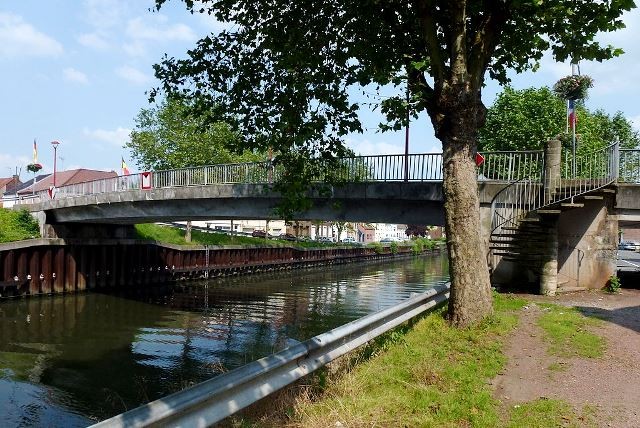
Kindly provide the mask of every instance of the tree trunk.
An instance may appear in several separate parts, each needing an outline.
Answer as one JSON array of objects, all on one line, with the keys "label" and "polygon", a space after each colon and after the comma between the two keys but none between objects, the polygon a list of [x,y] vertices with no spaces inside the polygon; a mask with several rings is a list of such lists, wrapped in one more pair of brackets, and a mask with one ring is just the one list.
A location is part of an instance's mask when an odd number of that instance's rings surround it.
[{"label": "tree trunk", "polygon": [[192,239],[191,233],[192,231],[192,223],[191,221],[187,221],[186,226],[185,236],[185,240],[187,243],[191,243]]},{"label": "tree trunk", "polygon": [[481,230],[476,166],[474,160],[477,144],[477,129],[484,112],[484,107],[480,101],[479,94],[475,97],[468,92],[462,95],[450,93],[449,102],[444,101],[441,105],[446,106],[445,113],[435,117],[439,120],[435,129],[443,144],[444,193],[445,203],[445,220],[451,282],[451,293],[449,303],[449,320],[455,326],[464,327],[475,323],[492,313],[492,300],[491,287],[485,247]]}]

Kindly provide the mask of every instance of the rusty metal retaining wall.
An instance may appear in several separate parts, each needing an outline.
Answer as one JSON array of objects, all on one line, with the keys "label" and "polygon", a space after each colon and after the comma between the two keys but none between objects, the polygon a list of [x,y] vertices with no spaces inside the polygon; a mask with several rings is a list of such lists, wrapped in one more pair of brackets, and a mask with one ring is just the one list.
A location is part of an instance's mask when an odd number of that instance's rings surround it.
[{"label": "rusty metal retaining wall", "polygon": [[[388,258],[395,256],[387,247],[379,255],[373,248],[365,247],[310,249],[300,249],[289,247],[267,248],[225,248],[215,247],[186,249],[152,243],[118,241],[114,242],[92,242],[62,243],[58,240],[39,240],[33,245],[7,245],[0,247],[0,297],[29,296],[44,294],[65,293],[97,289],[140,286],[162,282],[285,269],[307,267],[324,264],[336,264],[364,260]],[[411,255],[411,247],[399,247],[397,255]]]}]

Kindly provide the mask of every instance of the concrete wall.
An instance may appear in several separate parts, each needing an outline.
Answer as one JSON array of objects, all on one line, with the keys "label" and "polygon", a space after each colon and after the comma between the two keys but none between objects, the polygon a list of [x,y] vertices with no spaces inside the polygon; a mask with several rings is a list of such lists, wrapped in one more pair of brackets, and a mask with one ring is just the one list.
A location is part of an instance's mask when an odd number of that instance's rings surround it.
[{"label": "concrete wall", "polygon": [[618,221],[613,212],[613,200],[607,197],[604,201],[594,200],[586,200],[584,208],[571,210],[563,213],[558,220],[558,278],[559,286],[575,287],[600,288],[604,287],[609,277],[616,273],[616,257],[618,237]]}]

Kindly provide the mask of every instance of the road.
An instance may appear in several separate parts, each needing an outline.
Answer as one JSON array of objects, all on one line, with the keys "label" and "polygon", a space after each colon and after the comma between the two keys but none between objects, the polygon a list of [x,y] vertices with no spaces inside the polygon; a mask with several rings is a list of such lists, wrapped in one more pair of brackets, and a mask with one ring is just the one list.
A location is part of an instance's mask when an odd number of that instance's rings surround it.
[{"label": "road", "polygon": [[617,267],[618,271],[631,272],[640,272],[640,254],[639,252],[624,250],[619,250],[618,252]]}]

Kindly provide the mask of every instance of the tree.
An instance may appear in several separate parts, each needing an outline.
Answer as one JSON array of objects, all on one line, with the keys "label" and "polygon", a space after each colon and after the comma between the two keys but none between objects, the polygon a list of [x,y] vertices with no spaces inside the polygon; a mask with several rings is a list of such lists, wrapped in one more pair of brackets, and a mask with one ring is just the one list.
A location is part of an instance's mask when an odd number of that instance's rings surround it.
[{"label": "tree", "polygon": [[[239,138],[225,122],[206,122],[206,116],[192,114],[193,106],[187,101],[174,98],[163,99],[157,107],[141,110],[135,120],[136,126],[125,146],[131,150],[132,157],[141,168],[148,170],[162,170],[214,164],[263,160],[265,156],[259,156],[247,150],[237,155],[231,149]],[[185,242],[191,242],[191,221],[186,221]]]},{"label": "tree", "polygon": [[407,225],[405,232],[407,236],[411,237],[413,236],[426,237],[428,233],[428,227],[423,225]]},{"label": "tree", "polygon": [[[603,47],[593,40],[596,33],[623,28],[620,15],[635,6],[632,0],[590,1],[558,0],[482,0],[294,1],[183,0],[190,12],[209,14],[218,21],[230,24],[226,31],[200,39],[184,60],[166,57],[154,68],[162,86],[151,92],[151,98],[163,91],[192,99],[206,111],[215,106],[220,117],[233,122],[247,148],[273,147],[290,176],[287,186],[279,186],[282,192],[304,194],[316,171],[326,169],[332,160],[349,152],[343,141],[346,134],[362,131],[357,104],[349,99],[349,89],[391,85],[398,88],[398,96],[383,99],[379,105],[387,120],[382,129],[398,129],[405,123],[408,111],[415,117],[426,111],[443,146],[445,217],[451,276],[450,321],[461,327],[479,321],[493,310],[484,242],[478,233],[480,226],[474,157],[477,147],[477,134],[485,119],[486,110],[480,97],[486,74],[502,83],[508,82],[507,70],[519,72],[538,66],[544,52],[550,50],[556,60],[607,59],[622,52],[610,46]],[[157,9],[168,0],[156,0]],[[404,100],[407,86],[410,95],[408,103]]]},{"label": "tree", "polygon": [[[488,109],[486,123],[480,130],[478,144],[480,150],[492,151],[542,150],[545,141],[566,133],[566,101],[561,99],[546,87],[517,90],[507,87],[497,98],[493,105]],[[592,112],[582,104],[577,106],[577,118],[578,146],[579,152],[589,152],[606,146],[616,141],[620,141],[623,148],[637,147],[640,142],[640,137],[622,113],[618,112],[611,116],[601,110]],[[571,145],[570,137],[564,138],[565,148],[569,149]]]},{"label": "tree", "polygon": [[239,155],[232,150],[237,146],[238,137],[226,123],[220,121],[208,122],[205,116],[193,114],[193,106],[186,101],[175,98],[169,98],[161,101],[158,106],[141,110],[135,120],[135,129],[131,132],[130,139],[125,145],[131,152],[133,158],[141,168],[155,170],[172,169],[221,163],[246,162],[266,159],[264,155],[257,155],[245,149]]}]

